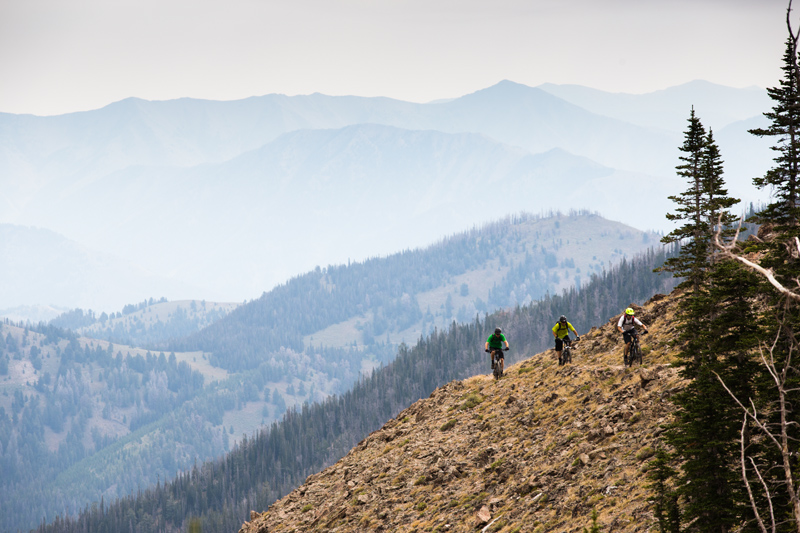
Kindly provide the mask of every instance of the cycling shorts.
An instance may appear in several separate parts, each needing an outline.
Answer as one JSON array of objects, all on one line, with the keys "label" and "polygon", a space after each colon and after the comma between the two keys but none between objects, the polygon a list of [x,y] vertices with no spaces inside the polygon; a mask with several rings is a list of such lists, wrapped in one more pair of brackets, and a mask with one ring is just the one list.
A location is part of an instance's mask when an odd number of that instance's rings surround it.
[{"label": "cycling shorts", "polygon": [[555,338],[555,350],[557,351],[561,351],[563,350],[563,346],[564,344],[571,345],[571,340],[567,337],[563,338],[565,339],[559,338]]},{"label": "cycling shorts", "polygon": [[636,329],[632,329],[627,331],[623,331],[623,340],[625,344],[627,344],[631,342],[632,338],[633,335],[636,334]]},{"label": "cycling shorts", "polygon": [[496,361],[498,359],[504,359],[504,351],[500,348],[490,348],[490,353],[494,353]]}]

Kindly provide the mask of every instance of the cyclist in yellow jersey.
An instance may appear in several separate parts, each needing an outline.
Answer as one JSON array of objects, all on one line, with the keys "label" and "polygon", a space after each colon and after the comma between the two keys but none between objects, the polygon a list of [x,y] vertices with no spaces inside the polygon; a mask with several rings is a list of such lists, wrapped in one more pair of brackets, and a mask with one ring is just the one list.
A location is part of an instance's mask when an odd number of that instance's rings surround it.
[{"label": "cyclist in yellow jersey", "polygon": [[570,330],[575,333],[576,340],[580,339],[579,335],[571,323],[568,322],[566,316],[562,315],[557,323],[552,329],[553,334],[555,338],[555,347],[557,358],[557,360],[560,360],[562,350],[565,342],[570,344],[569,333]]}]

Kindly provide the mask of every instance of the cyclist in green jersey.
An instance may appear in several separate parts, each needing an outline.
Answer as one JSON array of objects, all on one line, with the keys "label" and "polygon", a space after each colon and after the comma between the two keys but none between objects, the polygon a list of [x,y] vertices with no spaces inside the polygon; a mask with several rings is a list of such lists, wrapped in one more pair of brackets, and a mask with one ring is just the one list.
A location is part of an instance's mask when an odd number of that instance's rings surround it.
[{"label": "cyclist in green jersey", "polygon": [[555,338],[555,347],[557,358],[560,361],[562,351],[564,342],[571,342],[569,338],[569,331],[575,332],[576,340],[580,339],[579,335],[571,323],[568,322],[566,315],[561,315],[561,316],[556,324],[552,329],[553,334]]},{"label": "cyclist in green jersey", "polygon": [[[489,336],[485,344],[485,351],[490,353],[491,363],[491,367],[494,371],[495,364],[500,364],[501,373],[504,365],[504,357],[503,350],[509,350],[509,344],[499,327],[495,329],[493,334]],[[495,354],[497,357],[497,363],[495,361]],[[504,343],[506,347],[502,347]]]}]

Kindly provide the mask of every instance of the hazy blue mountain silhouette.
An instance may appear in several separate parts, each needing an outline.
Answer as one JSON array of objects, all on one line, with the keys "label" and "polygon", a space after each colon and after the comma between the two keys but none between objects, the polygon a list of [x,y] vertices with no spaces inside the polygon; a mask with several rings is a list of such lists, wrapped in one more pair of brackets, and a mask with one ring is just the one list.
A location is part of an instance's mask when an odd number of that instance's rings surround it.
[{"label": "hazy blue mountain silhouette", "polygon": [[[673,207],[666,198],[685,187],[674,178],[682,133],[656,127],[671,111],[665,104],[693,94],[712,102],[718,93],[721,110],[739,97],[748,100],[754,91],[723,88],[698,82],[648,95],[609,95],[579,88],[590,111],[543,90],[505,81],[480,91],[441,103],[418,104],[388,99],[314,94],[302,96],[269,95],[228,102],[188,99],[154,102],[130,98],[97,110],[51,117],[0,114],[0,222],[48,228],[91,248],[104,250],[165,278],[177,277],[215,293],[228,290],[226,301],[252,297],[280,281],[315,266],[394,252],[401,248],[425,245],[446,234],[516,211],[588,209],[642,229],[666,229],[664,214]],[[751,179],[769,166],[771,154],[765,143],[745,133],[753,118],[731,123],[717,132],[732,193],[750,199]],[[637,117],[652,117],[652,128],[611,117],[609,98],[616,107],[641,110]],[[301,242],[300,251],[288,252],[285,242]]]},{"label": "hazy blue mountain silhouette", "polygon": [[178,298],[181,293],[186,297],[197,293],[199,289],[184,282],[155,275],[132,266],[127,257],[119,257],[89,249],[50,230],[5,224],[0,224],[0,289],[3,309],[31,302],[50,304],[64,308],[76,307],[111,310],[121,308],[120,302],[132,302],[146,294],[173,294]]},{"label": "hazy blue mountain silhouette", "polygon": [[[148,270],[169,273],[194,284],[213,280],[216,289],[235,291],[232,301],[255,294],[299,272],[322,265],[369,257],[427,244],[466,227],[520,211],[541,212],[582,207],[589,200],[606,197],[607,209],[619,219],[632,219],[647,227],[655,204],[628,209],[625,198],[607,180],[625,183],[629,178],[615,170],[557,149],[539,155],[475,134],[449,134],[433,131],[411,131],[369,123],[332,130],[305,130],[288,133],[264,146],[223,163],[186,168],[140,166],[124,169],[61,198],[74,214],[92,212],[92,217],[80,216],[57,219],[57,205],[42,207],[42,218],[49,212],[48,224],[60,223],[66,235],[82,235],[92,246],[135,259]],[[671,180],[653,179],[650,185],[662,193]]]},{"label": "hazy blue mountain silhouette", "polygon": [[645,94],[612,93],[577,85],[560,85],[547,83],[537,87],[564,100],[592,112],[641,126],[677,132],[685,130],[690,110],[693,106],[706,126],[718,130],[735,122],[757,116],[770,109],[772,105],[765,88],[751,87],[741,89],[728,87],[701,80],[695,80],[684,84]]},{"label": "hazy blue mountain silhouette", "polygon": [[[443,104],[416,104],[384,98],[336,97],[315,94],[304,96],[269,95],[228,102],[183,99],[153,102],[130,98],[96,110],[50,117],[0,114],[0,169],[6,178],[2,183],[11,195],[79,185],[130,165],[157,165],[186,166],[223,161],[266,144],[286,132],[302,129],[328,129],[363,123],[376,123],[417,130],[431,129],[450,133],[467,132],[480,133],[533,152],[541,152],[557,147],[617,168],[650,172],[662,157],[659,149],[674,144],[674,139],[608,118],[595,115],[555,97],[542,90],[504,81],[494,86]],[[14,183],[19,175],[26,178],[25,188]]]}]

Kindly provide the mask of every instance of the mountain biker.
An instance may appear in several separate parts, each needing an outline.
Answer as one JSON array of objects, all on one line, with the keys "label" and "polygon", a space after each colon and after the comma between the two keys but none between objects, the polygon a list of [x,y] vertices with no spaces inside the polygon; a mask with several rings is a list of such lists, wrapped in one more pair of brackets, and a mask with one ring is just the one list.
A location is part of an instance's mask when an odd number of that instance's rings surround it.
[{"label": "mountain biker", "polygon": [[623,333],[623,340],[625,344],[624,353],[624,361],[627,361],[632,336],[635,332],[635,326],[637,325],[643,327],[645,332],[649,332],[647,326],[634,316],[635,312],[632,307],[627,308],[618,321],[617,328],[619,332]]},{"label": "mountain biker", "polygon": [[570,322],[568,322],[566,315],[561,315],[557,323],[552,329],[553,334],[555,338],[555,347],[557,358],[560,361],[564,343],[570,344],[569,332],[570,330],[574,332],[577,340],[581,339],[580,338],[577,332]]},{"label": "mountain biker", "polygon": [[[491,363],[491,367],[494,371],[495,365],[495,353],[497,356],[498,362],[500,366],[501,374],[504,366],[504,357],[503,350],[509,350],[509,344],[504,335],[498,326],[493,333],[489,336],[485,344],[485,351],[490,353]],[[503,343],[505,343],[505,347],[503,349]]]}]

